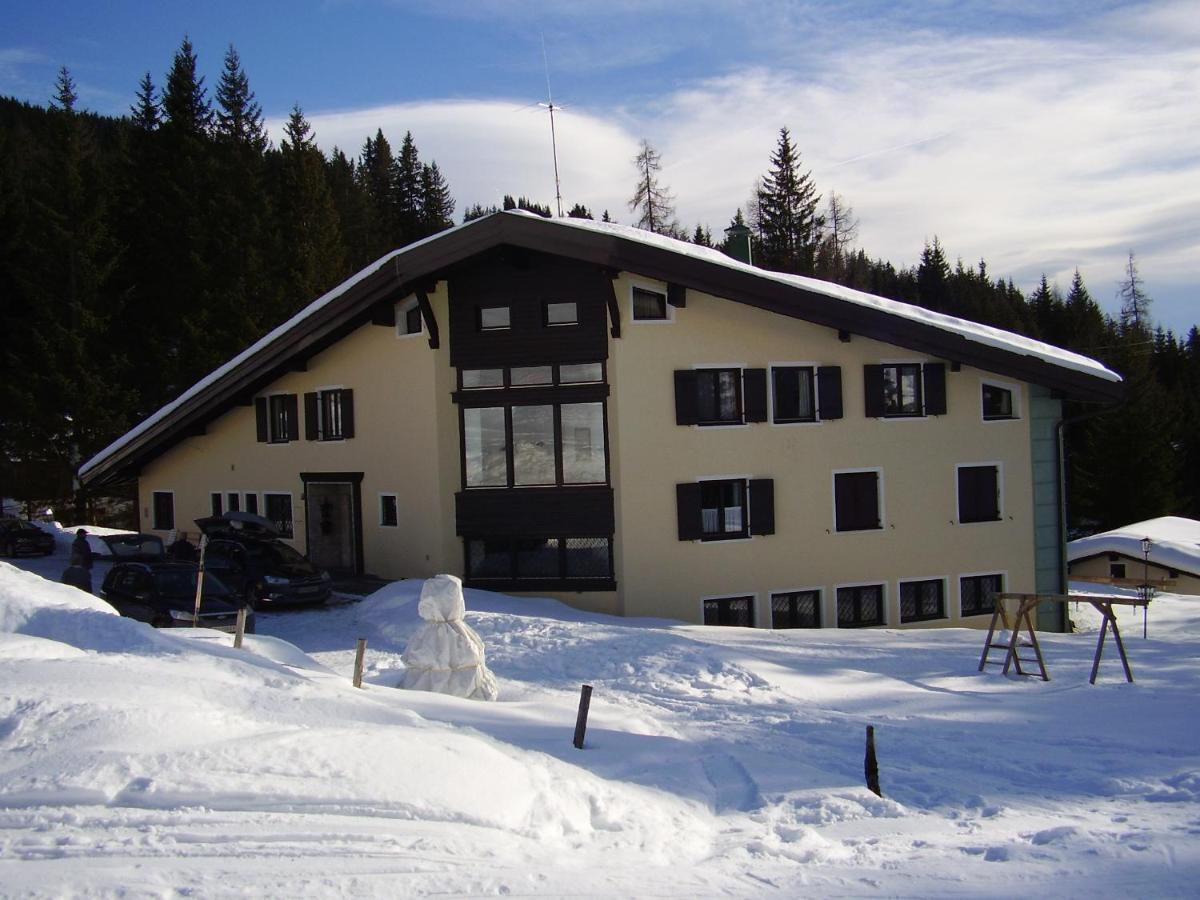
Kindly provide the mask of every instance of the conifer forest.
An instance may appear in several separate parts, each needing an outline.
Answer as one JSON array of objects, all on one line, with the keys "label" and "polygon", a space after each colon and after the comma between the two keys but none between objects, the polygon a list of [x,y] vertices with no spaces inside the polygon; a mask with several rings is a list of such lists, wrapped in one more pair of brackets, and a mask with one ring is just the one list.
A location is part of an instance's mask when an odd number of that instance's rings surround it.
[{"label": "conifer forest", "polygon": [[[456,200],[436,161],[422,157],[413,134],[369,136],[361,147],[322,152],[300,106],[294,107],[278,146],[268,139],[263,116],[235,48],[230,47],[210,92],[191,44],[184,39],[161,82],[145,74],[128,115],[116,119],[79,110],[71,74],[63,68],[43,107],[0,97],[0,495],[65,511],[59,518],[93,516],[108,500],[86,495],[72,476],[80,463],[339,282],[389,251],[455,225]],[[1116,318],[1103,313],[1078,270],[1065,289],[1044,279],[1028,296],[984,261],[952,259],[953,234],[932,239],[912,265],[877,259],[857,243],[857,219],[849,198],[821,190],[807,171],[794,135],[782,127],[775,147],[762,147],[763,174],[730,209],[730,222],[680,224],[658,151],[645,140],[629,168],[629,209],[596,215],[721,249],[726,225],[746,225],[753,236],[754,262],[764,268],[805,275],[1013,331],[1096,358],[1125,377],[1126,399],[1117,407],[1067,403],[1069,532],[1074,536],[1162,515],[1200,516],[1200,329],[1180,335],[1156,327],[1135,254],[1130,251]],[[469,198],[457,222],[516,207],[550,217],[550,206],[529,197]],[[592,219],[592,211],[576,202],[566,214]],[[869,196],[852,200],[867,210]]]}]

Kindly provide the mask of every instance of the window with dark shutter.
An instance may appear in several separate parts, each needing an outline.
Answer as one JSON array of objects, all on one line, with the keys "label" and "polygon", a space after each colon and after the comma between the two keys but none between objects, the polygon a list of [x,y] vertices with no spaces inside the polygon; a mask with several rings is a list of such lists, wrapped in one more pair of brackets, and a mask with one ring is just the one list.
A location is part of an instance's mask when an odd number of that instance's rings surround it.
[{"label": "window with dark shutter", "polygon": [[772,421],[778,424],[812,422],[817,420],[817,405],[813,372],[812,367],[798,367],[780,366],[771,368],[772,384]]},{"label": "window with dark shutter", "polygon": [[771,535],[775,533],[773,479],[751,479],[748,484],[749,489],[750,521],[749,534],[754,535]]},{"label": "window with dark shutter", "polygon": [[210,495],[210,512],[213,517],[220,517],[223,513],[223,505],[221,492],[212,492]]},{"label": "window with dark shutter", "polygon": [[267,397],[268,441],[272,443],[284,443],[297,439],[298,399],[295,394],[277,394]]},{"label": "window with dark shutter", "polygon": [[744,422],[764,422],[768,421],[766,369],[745,369],[742,373],[742,377],[744,396]]},{"label": "window with dark shutter", "polygon": [[707,541],[743,538],[749,536],[746,481],[739,479],[723,480],[712,480],[700,482],[701,523],[702,539]]},{"label": "window with dark shutter", "polygon": [[[864,390],[865,412],[867,417],[887,418],[898,417],[921,417],[927,413],[923,391],[922,364],[902,364],[864,365]],[[944,396],[944,365],[942,371],[941,391]],[[944,413],[945,400],[943,396],[941,406]]]},{"label": "window with dark shutter", "polygon": [[824,366],[817,369],[818,394],[818,415],[821,420],[834,420],[843,418],[841,367],[836,366]]},{"label": "window with dark shutter", "polygon": [[674,374],[675,392],[676,421],[678,425],[691,425],[698,424],[697,386],[697,374],[695,370],[675,370]]},{"label": "window with dark shutter", "polygon": [[304,393],[305,427],[305,439],[309,441],[319,440],[320,435],[319,408],[318,394],[314,392]]},{"label": "window with dark shutter", "polygon": [[960,523],[990,522],[1000,520],[998,467],[994,465],[962,466],[957,468],[958,491],[958,517]]},{"label": "window with dark shutter", "polygon": [[944,415],[947,411],[946,384],[946,366],[942,363],[926,363],[923,367],[923,389],[924,411],[926,415]]},{"label": "window with dark shutter", "polygon": [[699,540],[703,534],[703,530],[701,526],[701,487],[698,482],[676,484],[677,498],[677,514],[678,538],[682,541]]},{"label": "window with dark shutter", "polygon": [[397,496],[393,494],[380,494],[380,525],[384,527],[394,527],[398,526],[398,517]]},{"label": "window with dark shutter", "polygon": [[715,541],[747,538],[751,535],[766,535],[774,533],[773,480],[716,479],[677,484],[677,515],[679,540]]},{"label": "window with dark shutter", "polygon": [[172,492],[160,491],[154,491],[152,497],[152,529],[168,531],[174,529],[174,496]]},{"label": "window with dark shutter", "polygon": [[355,421],[354,416],[353,389],[343,389],[340,391],[341,397],[340,403],[341,409],[341,435],[343,439],[350,439],[355,437]]},{"label": "window with dark shutter", "polygon": [[739,627],[753,627],[753,596],[738,596],[736,597],[712,598],[704,600],[704,624],[709,625]]},{"label": "window with dark shutter", "polygon": [[[726,425],[742,423],[742,384],[741,371],[737,369],[695,369],[697,390],[696,403],[697,425]],[[764,388],[763,409],[765,415],[765,390]]]},{"label": "window with dark shutter", "polygon": [[256,440],[261,443],[269,441],[268,409],[267,398],[263,397],[258,397],[254,400],[256,424]]},{"label": "window with dark shutter", "polygon": [[882,526],[879,507],[879,473],[875,471],[835,473],[834,480],[835,504],[835,530],[839,532],[880,529]]}]

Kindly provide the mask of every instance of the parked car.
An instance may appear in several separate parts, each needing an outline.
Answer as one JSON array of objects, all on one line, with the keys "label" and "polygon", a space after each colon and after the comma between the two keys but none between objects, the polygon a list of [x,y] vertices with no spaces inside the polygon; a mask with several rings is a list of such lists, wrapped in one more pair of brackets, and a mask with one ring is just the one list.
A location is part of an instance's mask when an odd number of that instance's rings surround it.
[{"label": "parked car", "polygon": [[[122,562],[114,565],[105,578],[101,590],[101,596],[121,614],[160,627],[192,627],[198,565],[173,562]],[[242,605],[235,594],[213,574],[205,572],[198,622],[200,626],[227,631],[235,631],[238,612]],[[246,633],[254,633],[254,614],[248,611],[245,628]]]},{"label": "parked car", "polygon": [[251,607],[324,604],[332,595],[330,575],[280,539],[270,520],[250,513],[231,511],[221,516],[198,519],[196,523],[207,539],[204,560],[205,569],[214,573]]},{"label": "parked car", "polygon": [[105,549],[96,554],[102,558],[118,561],[156,561],[165,560],[166,554],[162,538],[157,535],[141,533],[115,533],[117,534],[90,535],[94,542],[98,541]]},{"label": "parked car", "polygon": [[32,523],[25,520],[13,518],[0,519],[0,554],[9,557],[15,557],[21,555],[49,555],[55,551],[55,540],[53,536]]}]

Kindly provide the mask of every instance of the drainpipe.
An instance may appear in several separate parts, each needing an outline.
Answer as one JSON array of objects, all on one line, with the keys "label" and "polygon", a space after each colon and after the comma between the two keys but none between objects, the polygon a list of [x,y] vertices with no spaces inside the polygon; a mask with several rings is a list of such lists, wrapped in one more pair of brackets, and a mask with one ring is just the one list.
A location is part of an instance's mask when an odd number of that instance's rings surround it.
[{"label": "drainpipe", "polygon": [[[1067,550],[1067,514],[1065,452],[1065,431],[1066,427],[1095,417],[1113,412],[1124,404],[1105,405],[1101,408],[1058,420],[1056,426],[1058,474],[1058,533],[1060,552],[1060,594],[1068,594],[1069,582]],[[1068,620],[1066,605],[1058,605],[1060,620],[1058,624],[1060,631],[1066,632]]]}]

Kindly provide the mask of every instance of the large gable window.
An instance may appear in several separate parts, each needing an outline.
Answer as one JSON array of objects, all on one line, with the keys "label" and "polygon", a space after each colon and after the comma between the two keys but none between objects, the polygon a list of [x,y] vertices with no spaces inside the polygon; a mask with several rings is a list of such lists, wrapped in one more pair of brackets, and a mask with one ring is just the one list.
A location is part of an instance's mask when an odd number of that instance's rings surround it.
[{"label": "large gable window", "polygon": [[588,402],[463,408],[464,466],[465,487],[516,487],[601,484],[608,482],[603,402]]},{"label": "large gable window", "polygon": [[883,418],[912,418],[946,413],[945,365],[940,363],[892,363],[880,365],[868,365],[864,367],[865,413],[868,417]]}]

